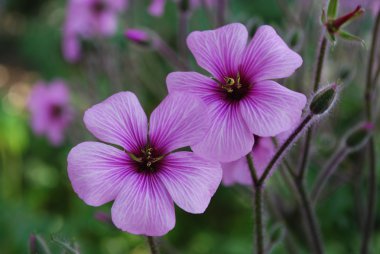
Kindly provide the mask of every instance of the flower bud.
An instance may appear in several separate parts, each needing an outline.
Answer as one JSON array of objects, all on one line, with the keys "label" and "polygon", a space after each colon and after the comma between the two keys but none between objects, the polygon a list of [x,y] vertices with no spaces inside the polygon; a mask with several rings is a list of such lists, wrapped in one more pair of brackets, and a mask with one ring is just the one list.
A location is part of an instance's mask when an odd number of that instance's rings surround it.
[{"label": "flower bud", "polygon": [[361,148],[365,145],[373,131],[375,127],[374,124],[373,124],[369,122],[365,122],[353,128],[347,135],[344,141],[347,148],[351,150],[357,150]]},{"label": "flower bud", "polygon": [[338,88],[337,84],[333,84],[323,88],[316,93],[312,99],[309,108],[311,112],[312,113],[316,115],[320,115],[327,112],[332,106],[334,103],[337,96]]},{"label": "flower bud", "polygon": [[124,34],[126,38],[135,43],[142,46],[148,46],[151,42],[151,37],[148,32],[145,31],[140,29],[127,29]]},{"label": "flower bud", "polygon": [[331,19],[326,22],[325,25],[329,33],[333,34],[338,32],[342,26],[346,24],[356,18],[360,16],[364,13],[364,9],[359,5],[351,12],[345,15],[335,19]]}]

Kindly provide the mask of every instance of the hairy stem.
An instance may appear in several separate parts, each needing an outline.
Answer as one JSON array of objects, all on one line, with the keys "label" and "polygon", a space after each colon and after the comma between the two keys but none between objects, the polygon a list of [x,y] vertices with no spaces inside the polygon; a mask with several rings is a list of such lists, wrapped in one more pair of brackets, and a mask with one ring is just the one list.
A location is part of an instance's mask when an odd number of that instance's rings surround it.
[{"label": "hairy stem", "polygon": [[258,179],[251,155],[249,152],[246,157],[251,175],[253,184],[254,194],[253,202],[254,218],[254,244],[256,251],[257,254],[263,254],[264,252],[264,247],[263,226],[262,215],[263,209],[262,205],[263,201],[262,202],[263,196],[263,190],[262,185],[258,185]]},{"label": "hairy stem", "polygon": [[225,24],[225,20],[227,7],[227,1],[229,0],[221,0],[217,1],[217,10],[216,23],[218,27],[221,26],[223,26]]},{"label": "hairy stem", "polygon": [[377,194],[376,193],[377,180],[376,179],[377,175],[376,174],[376,159],[374,139],[372,137],[369,141],[368,150],[369,148],[369,163],[368,186],[368,200],[366,213],[365,217],[363,235],[362,234],[361,253],[363,254],[367,254],[368,252],[370,240],[375,219],[376,199]]},{"label": "hairy stem", "polygon": [[324,253],[322,241],[320,234],[320,230],[317,223],[317,220],[314,213],[309,196],[307,194],[302,180],[298,179],[299,180],[295,180],[297,189],[299,193],[300,198],[301,208],[303,212],[307,228],[309,231],[310,239],[312,246],[313,244],[313,249],[314,253],[320,254]]},{"label": "hairy stem", "polygon": [[256,170],[255,170],[252,158],[251,153],[250,153],[246,155],[247,162],[248,164],[252,179],[254,186],[254,188],[257,183],[258,181],[257,173],[256,175]]},{"label": "hairy stem", "polygon": [[[374,136],[372,136],[369,141],[367,146],[369,150],[369,163],[368,186],[368,200],[363,232],[362,238],[361,249],[361,254],[367,254],[368,252],[371,235],[374,222],[374,218],[376,206],[376,188],[377,184],[376,165],[376,158],[375,143]],[[368,62],[367,71],[366,83],[365,98],[364,97],[365,103],[366,117],[369,122],[373,121],[372,117],[373,113],[372,105],[373,101],[372,95],[374,86],[372,82],[373,78],[372,76],[375,60],[376,48],[378,41],[378,36],[380,25],[380,9],[377,14],[374,30],[373,31],[371,48]]]},{"label": "hairy stem", "polygon": [[299,136],[309,124],[314,116],[312,114],[308,114],[293,132],[287,139],[279,148],[276,153],[268,164],[264,171],[264,172],[258,181],[258,185],[262,185],[262,184],[268,176],[272,170],[273,168],[280,160],[284,155],[287,150],[287,148],[291,146],[299,137]]},{"label": "hairy stem", "polygon": [[336,170],[338,166],[346,157],[348,153],[347,149],[344,147],[340,147],[330,159],[325,167],[319,173],[317,177],[313,188],[311,194],[311,199],[314,204],[316,203],[322,190],[324,187]]},{"label": "hairy stem", "polygon": [[[326,53],[327,44],[327,40],[324,33],[322,33],[322,37],[319,48],[315,72],[313,87],[313,92],[316,92],[319,88],[323,67],[325,55]],[[305,173],[309,159],[310,147],[313,134],[313,130],[314,129],[310,128],[307,133],[306,136],[304,143],[303,149],[303,153],[301,159],[301,161],[298,172],[300,178],[304,178]]]},{"label": "hairy stem", "polygon": [[186,43],[186,37],[188,33],[188,25],[189,17],[190,15],[188,11],[179,10],[179,14],[178,35],[178,50],[181,57],[185,60],[187,60],[188,57]]},{"label": "hairy stem", "polygon": [[151,254],[158,254],[160,253],[157,242],[155,238],[151,236],[147,236],[148,244],[150,248]]},{"label": "hairy stem", "polygon": [[184,71],[189,70],[188,64],[181,58],[180,58],[172,48],[167,45],[165,41],[164,41],[159,37],[158,36],[154,39],[154,43],[153,45],[154,49],[174,67],[180,70]]},{"label": "hairy stem", "polygon": [[254,221],[255,227],[255,240],[256,254],[264,254],[264,245],[263,214],[263,190],[262,186],[256,186],[255,189],[254,207],[255,213],[255,223]]}]

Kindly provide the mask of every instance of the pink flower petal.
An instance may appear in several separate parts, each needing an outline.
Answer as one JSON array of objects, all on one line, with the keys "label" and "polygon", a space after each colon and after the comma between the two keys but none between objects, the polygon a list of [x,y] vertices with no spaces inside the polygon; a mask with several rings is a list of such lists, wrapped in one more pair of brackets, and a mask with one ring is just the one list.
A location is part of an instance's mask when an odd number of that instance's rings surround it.
[{"label": "pink flower petal", "polygon": [[208,71],[217,78],[221,80],[227,76],[231,76],[235,77],[238,71],[238,67],[247,42],[248,33],[244,25],[237,23],[221,27],[215,30],[204,31],[200,32],[200,31],[193,32],[188,36],[187,41],[188,46],[195,58],[197,62],[200,66]]},{"label": "pink flower petal", "polygon": [[[242,158],[233,162],[227,163],[222,163],[223,173],[223,184],[227,186],[232,185],[236,183],[244,185],[252,185],[252,178],[246,157],[242,157]],[[256,137],[254,146],[251,154],[256,174],[260,178],[266,167],[274,155],[276,150],[273,142],[271,138]]]},{"label": "pink flower petal", "polygon": [[78,145],[71,150],[68,156],[68,174],[74,190],[83,201],[90,205],[95,206],[99,206],[110,201],[114,200],[121,189],[126,183],[125,179],[134,173],[133,169],[131,165],[131,161],[126,153],[114,147],[98,142],[85,142]]},{"label": "pink flower petal", "polygon": [[291,128],[300,118],[306,103],[306,98],[303,94],[292,91],[284,87],[273,81],[262,81],[255,84],[249,95],[244,98],[241,102],[241,113],[250,130],[256,135],[264,137],[274,136]]},{"label": "pink flower petal", "polygon": [[223,184],[227,186],[230,186],[235,184],[248,185],[252,185],[252,177],[250,172],[249,169],[246,157],[245,156],[235,161],[226,163],[222,163],[223,175]]},{"label": "pink flower petal", "polygon": [[229,104],[221,100],[209,104],[209,116],[211,123],[211,125],[206,135],[201,142],[194,146],[192,146],[193,151],[200,156],[221,162],[228,162],[236,160],[244,156],[250,152],[254,143],[254,139],[245,122],[243,117],[240,112],[239,104]]},{"label": "pink flower petal", "polygon": [[98,33],[102,35],[109,36],[113,35],[116,32],[118,23],[117,22],[117,14],[114,10],[109,10],[100,15],[96,17],[95,21],[96,21],[94,25],[96,26],[95,28]]},{"label": "pink flower petal", "polygon": [[76,35],[66,34],[64,36],[62,47],[63,55],[66,60],[71,63],[77,62],[81,57],[81,55],[82,55],[80,42]]},{"label": "pink flower petal", "polygon": [[212,102],[215,98],[214,94],[218,92],[221,88],[212,79],[196,72],[173,72],[168,75],[166,80],[167,86],[169,93],[178,92],[183,92],[187,93],[192,94],[201,98],[207,103],[210,99]]},{"label": "pink flower petal", "polygon": [[201,99],[195,96],[183,93],[170,93],[152,113],[150,119],[150,125],[149,134],[151,143],[160,150],[161,153],[167,153],[179,148],[193,145],[199,142],[205,134],[209,125],[207,110],[206,106]]},{"label": "pink flower petal", "polygon": [[139,234],[151,236],[161,236],[165,234],[173,228],[175,224],[175,214],[173,201],[162,182],[154,174],[131,174],[124,184],[124,187],[117,197],[112,207],[112,220],[117,227],[122,230],[134,234]]},{"label": "pink flower petal", "polygon": [[58,126],[55,124],[51,124],[47,130],[47,136],[51,144],[55,145],[53,146],[57,146],[59,145],[63,142],[64,138],[64,128],[58,125]]},{"label": "pink flower petal", "polygon": [[203,213],[209,204],[211,198],[216,191],[221,181],[222,173],[221,167],[218,163],[207,161],[190,152],[179,152],[168,155],[163,162],[163,167],[158,175],[176,204],[184,210],[191,213]]},{"label": "pink flower petal", "polygon": [[261,26],[257,31],[244,53],[242,59],[240,69],[240,73],[253,84],[256,82],[264,80],[283,78],[290,76],[296,69],[302,65],[302,58],[295,52],[290,49],[286,44],[277,34],[273,28],[269,26]]},{"label": "pink flower petal", "polygon": [[130,92],[120,92],[110,97],[104,101],[92,107],[85,112],[84,121],[87,128],[90,132],[100,140],[108,143],[120,145],[129,152],[139,152],[141,148],[146,144],[147,134],[147,118],[136,96]]}]

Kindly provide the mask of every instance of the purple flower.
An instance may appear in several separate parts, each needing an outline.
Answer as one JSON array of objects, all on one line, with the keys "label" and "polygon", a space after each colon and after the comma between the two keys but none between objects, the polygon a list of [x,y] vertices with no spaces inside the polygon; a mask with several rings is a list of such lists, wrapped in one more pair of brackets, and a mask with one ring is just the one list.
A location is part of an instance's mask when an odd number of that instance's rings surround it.
[{"label": "purple flower", "polygon": [[[246,157],[243,157],[235,161],[222,164],[223,174],[223,184],[227,186],[234,185],[232,184],[252,185],[252,179],[248,164]],[[266,138],[255,136],[255,142],[251,154],[256,173],[259,179],[263,173],[265,168],[272,158],[276,151],[275,146],[271,138]]]},{"label": "purple flower", "polygon": [[64,140],[64,132],[72,120],[72,111],[70,105],[70,101],[69,90],[63,81],[57,80],[48,85],[41,82],[35,85],[31,92],[28,103],[28,108],[31,114],[31,125],[34,132],[38,135],[46,135],[53,145],[59,145]]},{"label": "purple flower", "polygon": [[246,28],[241,24],[231,24],[215,30],[200,32],[193,32],[188,36],[187,43],[199,65],[211,73],[212,79],[196,72],[175,72],[168,75],[167,84],[169,92],[181,91],[199,96],[207,104],[210,115],[211,126],[202,141],[196,145],[192,146],[193,151],[202,156],[222,162],[230,162],[236,160],[251,152],[254,142],[254,135],[265,137],[274,136],[292,127],[298,120],[306,103],[306,97],[302,94],[290,90],[271,80],[289,77],[302,63],[302,58],[296,53],[292,51],[270,26],[263,26],[259,28],[251,42],[247,45],[248,33]]},{"label": "purple flower", "polygon": [[[152,0],[151,3],[148,8],[148,12],[153,16],[162,16],[163,14],[166,1],[167,0]],[[216,3],[217,0],[189,0],[190,7],[191,9],[195,9],[201,6],[202,5],[202,1],[205,1],[205,3],[208,8],[212,8]]]},{"label": "purple flower", "polygon": [[84,142],[73,148],[68,156],[68,174],[75,192],[89,205],[96,206],[115,200],[111,210],[113,223],[122,230],[135,234],[142,234],[152,236],[158,236],[163,235],[173,228],[175,223],[174,202],[185,211],[192,213],[203,213],[207,207],[221,180],[222,172],[220,165],[203,159],[191,152],[180,151],[174,153],[176,149],[196,144],[203,136],[207,129],[208,116],[204,112],[205,104],[196,97],[180,93],[170,95],[151,113],[149,125],[146,116],[138,100],[134,94],[129,92],[122,92],[112,96],[105,101],[92,107],[85,112],[84,121],[86,126],[97,138],[106,143],[94,142]]},{"label": "purple flower", "polygon": [[64,28],[63,43],[63,51],[65,59],[70,62],[74,62],[79,60],[81,56],[81,47],[80,45],[81,39],[86,39],[94,37],[105,36],[107,37],[112,35],[116,32],[117,26],[117,17],[119,12],[126,8],[127,2],[126,0],[69,0]]}]

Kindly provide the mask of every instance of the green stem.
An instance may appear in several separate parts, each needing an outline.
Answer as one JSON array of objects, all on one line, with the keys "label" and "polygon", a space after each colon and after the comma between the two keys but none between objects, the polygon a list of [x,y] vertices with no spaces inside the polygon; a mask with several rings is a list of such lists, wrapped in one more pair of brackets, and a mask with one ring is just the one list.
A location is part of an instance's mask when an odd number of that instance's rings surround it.
[{"label": "green stem", "polygon": [[317,177],[313,188],[312,187],[311,198],[314,204],[315,203],[316,203],[322,190],[323,189],[330,178],[335,172],[338,166],[346,157],[348,153],[346,147],[341,147],[335,153],[329,160],[329,161],[322,171],[320,171]]},{"label": "green stem", "polygon": [[[315,74],[313,86],[313,92],[316,92],[319,88],[323,67],[325,55],[326,55],[327,41],[326,37],[325,36],[323,32],[322,37],[322,39],[319,48],[318,56],[317,58]],[[310,128],[307,133],[306,136],[304,143],[303,149],[303,153],[301,159],[301,161],[298,172],[300,178],[304,178],[304,176],[307,166],[309,158],[310,151],[310,147],[313,134],[313,130],[314,129]]]},{"label": "green stem", "polygon": [[252,154],[247,154],[246,158],[247,160],[252,179],[254,192],[253,208],[254,210],[254,244],[256,251],[257,254],[263,254],[264,252],[264,243],[263,231],[262,211],[263,213],[262,200],[263,190],[262,185],[258,185],[258,179],[251,155]]},{"label": "green stem", "polygon": [[368,199],[367,208],[363,232],[361,248],[361,254],[368,254],[369,245],[373,227],[375,221],[376,197],[377,196],[376,191],[377,181],[376,176],[377,178],[376,171],[376,160],[374,139],[372,137],[369,142],[369,164],[370,162],[369,169],[370,169],[368,177],[369,182],[368,183]]},{"label": "green stem", "polygon": [[148,244],[150,248],[151,254],[159,254],[160,252],[158,246],[158,245],[155,238],[151,236],[147,236]]},{"label": "green stem", "polygon": [[[376,189],[377,185],[376,164],[376,159],[375,142],[373,135],[368,142],[369,155],[368,194],[367,208],[363,232],[361,247],[361,254],[367,254],[368,252],[371,235],[374,222],[374,218],[376,206]],[[366,118],[370,122],[372,121],[373,109],[372,110],[373,97],[372,99],[373,89],[372,78],[374,65],[375,61],[376,47],[378,42],[378,36],[380,25],[380,9],[377,14],[374,30],[373,31],[371,48],[368,62],[366,82],[365,99]]]},{"label": "green stem", "polygon": [[257,185],[258,180],[257,173],[256,175],[256,170],[255,170],[252,158],[251,153],[250,153],[246,155],[246,157],[249,168],[253,182],[255,188],[256,183]]},{"label": "green stem", "polygon": [[299,180],[295,180],[296,186],[299,193],[300,198],[301,208],[304,214],[305,221],[307,224],[307,228],[309,231],[311,243],[313,246],[314,253],[320,254],[324,253],[323,247],[322,240],[320,236],[320,230],[318,226],[317,222],[311,203],[310,199],[306,192],[303,182],[303,181]]},{"label": "green stem", "polygon": [[262,175],[259,179],[257,185],[261,186],[262,184],[268,176],[273,168],[279,161],[283,156],[288,148],[289,147],[297,140],[300,135],[308,125],[311,121],[313,118],[313,114],[308,114],[293,132],[287,139],[279,148],[276,153],[268,164],[264,171]]},{"label": "green stem", "polygon": [[225,23],[228,0],[221,0],[217,1],[217,10],[216,23],[218,27],[223,26]]},{"label": "green stem", "polygon": [[256,254],[264,254],[264,235],[263,230],[264,232],[263,225],[263,215],[262,217],[263,211],[263,190],[262,186],[256,186],[255,189],[255,198],[254,202],[255,218],[255,240]]}]

